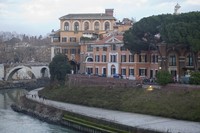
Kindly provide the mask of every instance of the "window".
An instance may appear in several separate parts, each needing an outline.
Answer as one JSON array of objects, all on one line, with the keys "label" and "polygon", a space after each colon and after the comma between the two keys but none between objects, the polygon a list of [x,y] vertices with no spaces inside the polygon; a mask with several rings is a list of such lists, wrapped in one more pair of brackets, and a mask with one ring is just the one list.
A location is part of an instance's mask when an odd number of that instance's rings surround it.
[{"label": "window", "polygon": [[60,53],[60,48],[55,48],[54,51],[55,55],[56,54]]},{"label": "window", "polygon": [[106,62],[106,55],[102,55],[102,62]]},{"label": "window", "polygon": [[95,55],[95,62],[100,62],[100,56],[99,55]]},{"label": "window", "polygon": [[134,62],[134,55],[129,55],[129,62]]},{"label": "window", "polygon": [[154,77],[153,72],[153,70],[150,70],[150,78],[153,78]]},{"label": "window", "polygon": [[93,48],[90,43],[88,46],[87,44],[87,52],[92,52],[93,50]]},{"label": "window", "polygon": [[70,53],[72,54],[76,54],[76,49],[70,49]]},{"label": "window", "polygon": [[158,55],[152,55],[151,58],[151,62],[154,63],[158,63]]},{"label": "window", "polygon": [[89,22],[85,22],[84,25],[84,30],[89,30]]},{"label": "window", "polygon": [[102,71],[103,71],[102,75],[103,74],[107,75],[106,74],[107,69],[105,68],[104,67]]},{"label": "window", "polygon": [[186,65],[189,66],[193,66],[193,59],[192,54],[189,54],[186,58]]},{"label": "window", "polygon": [[80,23],[76,22],[74,24],[74,31],[78,31],[79,29],[79,24]]},{"label": "window", "polygon": [[76,42],[76,37],[70,37],[70,42]]},{"label": "window", "polygon": [[86,68],[87,75],[88,74],[92,74],[93,72],[93,68]]},{"label": "window", "polygon": [[64,29],[65,31],[69,31],[69,24],[70,23],[66,22],[64,24]]},{"label": "window", "polygon": [[116,49],[116,45],[114,44],[112,45],[111,46],[111,50],[115,51]]},{"label": "window", "polygon": [[68,54],[68,49],[62,49],[62,53],[64,54]]},{"label": "window", "polygon": [[67,37],[62,37],[62,42],[67,42]]},{"label": "window", "polygon": [[121,55],[121,62],[126,62],[126,55]]},{"label": "window", "polygon": [[109,22],[105,22],[105,28],[106,32],[108,30],[110,30],[110,26]]},{"label": "window", "polygon": [[110,62],[117,62],[117,55],[110,55]]},{"label": "window", "polygon": [[132,75],[134,75],[134,70],[135,69],[131,68],[129,70],[129,76]]},{"label": "window", "polygon": [[177,71],[175,70],[171,70],[171,75],[174,77],[176,77]]},{"label": "window", "polygon": [[94,30],[97,30],[98,32],[99,28],[99,22],[95,22],[94,26]]},{"label": "window", "polygon": [[103,51],[107,51],[107,47],[103,47]]},{"label": "window", "polygon": [[111,75],[116,74],[116,70],[115,66],[111,66]]},{"label": "window", "polygon": [[139,62],[147,62],[147,55],[146,54],[144,55],[139,55]]},{"label": "window", "polygon": [[95,68],[95,74],[98,74],[98,68]]},{"label": "window", "polygon": [[121,52],[122,51],[126,51],[126,49],[123,45],[122,47],[120,47]]},{"label": "window", "polygon": [[121,75],[126,75],[126,68],[122,68],[121,71]]},{"label": "window", "polygon": [[147,69],[139,69],[139,76],[147,76]]},{"label": "window", "polygon": [[169,58],[169,66],[176,66],[176,55],[174,54],[175,55],[170,55]]},{"label": "window", "polygon": [[86,60],[86,62],[93,62],[93,58],[91,57],[87,57]]},{"label": "window", "polygon": [[99,51],[99,47],[96,47],[96,51]]},{"label": "window", "polygon": [[53,42],[59,42],[60,40],[60,38],[58,37],[53,37]]}]

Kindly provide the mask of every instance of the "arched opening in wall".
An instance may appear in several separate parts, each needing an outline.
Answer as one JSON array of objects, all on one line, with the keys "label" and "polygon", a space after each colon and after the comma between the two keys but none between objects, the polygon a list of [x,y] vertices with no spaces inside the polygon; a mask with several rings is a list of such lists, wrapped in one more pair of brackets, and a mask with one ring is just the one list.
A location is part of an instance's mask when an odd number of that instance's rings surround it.
[{"label": "arched opening in wall", "polygon": [[70,60],[69,62],[71,66],[72,70],[72,74],[77,74],[80,68],[80,64],[78,63],[74,60]]},{"label": "arched opening in wall", "polygon": [[74,24],[74,30],[75,32],[79,31],[79,24],[80,23],[76,22]]},{"label": "arched opening in wall", "polygon": [[41,75],[41,78],[45,78],[48,77],[48,69],[44,67],[44,69],[43,67],[40,71]]},{"label": "arched opening in wall", "polygon": [[65,31],[69,31],[69,24],[70,23],[66,22],[64,24],[64,29]]},{"label": "arched opening in wall", "polygon": [[104,24],[105,28],[104,26],[105,30],[106,31],[110,30],[110,23],[109,22],[105,22],[105,26]]},{"label": "arched opening in wall", "polygon": [[5,79],[9,81],[13,81],[16,80],[14,81],[25,80],[36,79],[36,77],[31,70],[28,69],[24,67],[17,67],[19,68],[15,68],[9,72],[7,78]]},{"label": "arched opening in wall", "polygon": [[100,25],[99,22],[95,22],[94,26],[94,30],[97,31],[101,30],[100,29]]},{"label": "arched opening in wall", "polygon": [[89,30],[89,22],[85,22],[84,25],[84,29],[85,31]]},{"label": "arched opening in wall", "polygon": [[93,58],[91,57],[86,57],[86,62],[93,62]]}]

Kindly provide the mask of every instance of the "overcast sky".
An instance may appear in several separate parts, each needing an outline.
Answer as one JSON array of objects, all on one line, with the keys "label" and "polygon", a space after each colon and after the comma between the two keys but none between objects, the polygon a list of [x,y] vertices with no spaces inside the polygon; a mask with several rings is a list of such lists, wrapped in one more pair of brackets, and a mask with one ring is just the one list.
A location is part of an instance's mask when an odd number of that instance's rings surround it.
[{"label": "overcast sky", "polygon": [[200,0],[0,0],[0,31],[11,31],[9,32],[15,31],[18,33],[23,33],[31,35],[45,35],[51,32],[52,29],[56,30],[59,29],[59,18],[70,13],[104,13],[106,8],[114,9],[114,17],[117,19],[122,20],[124,17],[133,18],[137,21],[144,17],[161,14],[168,14],[168,13],[172,14],[174,11],[174,7],[178,2],[181,7],[178,11],[182,12],[200,11]]}]

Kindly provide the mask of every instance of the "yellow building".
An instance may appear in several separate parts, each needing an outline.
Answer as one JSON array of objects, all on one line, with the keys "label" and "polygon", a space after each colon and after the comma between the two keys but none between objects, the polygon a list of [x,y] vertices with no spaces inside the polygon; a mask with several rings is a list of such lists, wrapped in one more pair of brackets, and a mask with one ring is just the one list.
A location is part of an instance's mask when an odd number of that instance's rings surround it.
[{"label": "yellow building", "polygon": [[95,39],[99,37],[99,34],[101,34],[112,31],[115,24],[115,20],[116,20],[113,16],[113,9],[107,9],[106,8],[105,13],[83,14],[70,14],[60,17],[60,29],[57,31],[53,31],[51,35],[52,38],[51,43],[52,41],[51,54],[51,58],[53,58],[54,57],[56,53],[63,53],[67,55],[69,59],[74,65],[74,69],[76,72],[80,63],[80,45],[79,47],[80,38],[83,37],[95,38]]}]

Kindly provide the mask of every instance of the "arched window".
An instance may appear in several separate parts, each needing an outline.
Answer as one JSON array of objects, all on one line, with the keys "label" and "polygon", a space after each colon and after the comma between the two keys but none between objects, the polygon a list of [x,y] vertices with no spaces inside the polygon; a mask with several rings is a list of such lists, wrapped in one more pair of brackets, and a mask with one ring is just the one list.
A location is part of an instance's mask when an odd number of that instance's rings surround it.
[{"label": "arched window", "polygon": [[89,30],[89,22],[85,22],[84,25],[84,30]]},{"label": "arched window", "polygon": [[186,65],[189,66],[193,66],[193,58],[191,53],[187,55],[186,60]]},{"label": "arched window", "polygon": [[93,58],[91,57],[87,57],[86,60],[86,62],[93,62]]},{"label": "arched window", "polygon": [[74,24],[74,31],[78,31],[79,29],[79,24],[80,23],[76,22]]},{"label": "arched window", "polygon": [[99,30],[100,29],[99,26],[99,22],[95,22],[94,26],[94,30]]},{"label": "arched window", "polygon": [[176,55],[174,54],[170,54],[169,57],[169,66],[176,66]]},{"label": "arched window", "polygon": [[65,31],[69,31],[69,24],[70,23],[66,22],[64,24],[64,29]]},{"label": "arched window", "polygon": [[105,22],[105,28],[106,32],[108,30],[110,30],[110,26],[109,22]]}]

